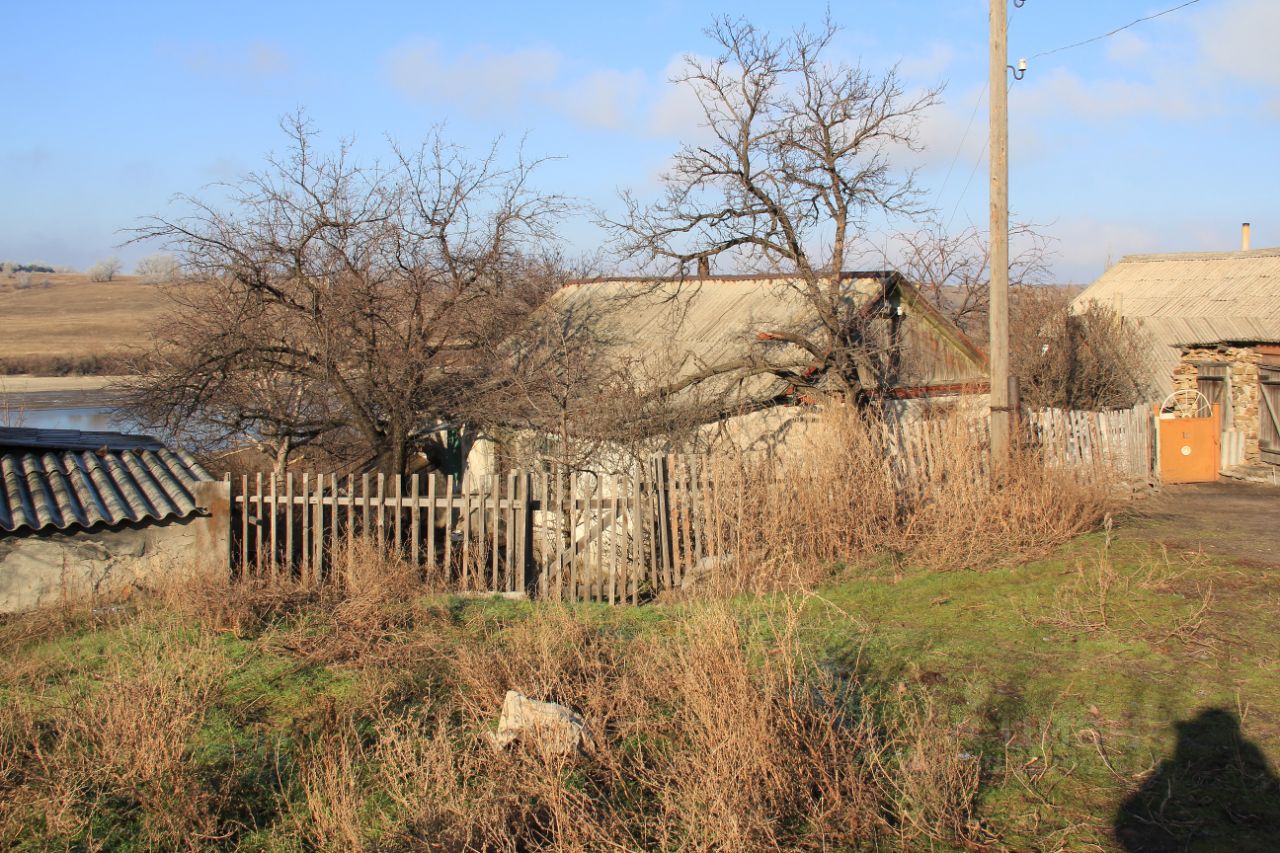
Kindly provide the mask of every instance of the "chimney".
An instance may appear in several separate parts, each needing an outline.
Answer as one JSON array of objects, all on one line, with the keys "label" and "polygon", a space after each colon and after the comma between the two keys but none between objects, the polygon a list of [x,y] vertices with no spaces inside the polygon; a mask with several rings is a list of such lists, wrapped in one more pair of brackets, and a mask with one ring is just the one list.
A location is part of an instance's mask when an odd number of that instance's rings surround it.
[{"label": "chimney", "polygon": [[1241,251],[1249,251],[1250,247],[1250,223],[1244,222],[1241,226]]},{"label": "chimney", "polygon": [[708,277],[710,274],[710,261],[708,257],[704,256],[697,259],[697,275],[700,277]]}]

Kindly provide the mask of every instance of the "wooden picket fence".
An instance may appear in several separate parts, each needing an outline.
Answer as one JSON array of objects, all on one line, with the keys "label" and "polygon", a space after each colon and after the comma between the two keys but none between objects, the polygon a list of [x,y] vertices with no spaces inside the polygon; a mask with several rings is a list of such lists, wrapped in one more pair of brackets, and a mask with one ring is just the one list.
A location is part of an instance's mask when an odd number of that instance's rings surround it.
[{"label": "wooden picket fence", "polygon": [[503,476],[371,475],[339,477],[324,474],[246,475],[231,481],[233,571],[237,577],[267,579],[291,578],[313,583],[335,579],[359,537],[396,551],[450,588],[571,600],[638,603],[665,589],[678,587],[689,569],[714,550],[705,525],[707,498],[706,465],[704,457],[672,456],[656,458],[643,470],[628,474],[513,472]]},{"label": "wooden picket fence", "polygon": [[261,473],[232,482],[232,568],[242,577],[295,577],[309,583],[331,578],[343,555],[341,548],[351,548],[358,537],[401,550],[409,561],[436,566],[465,589],[481,588],[522,593],[528,560],[530,485],[528,476],[489,477],[475,483],[439,476],[388,477],[383,474],[341,477],[306,473],[280,477]]},{"label": "wooden picket fence", "polygon": [[[684,453],[658,457],[626,474],[535,470],[461,477],[426,474],[406,477],[260,474],[231,483],[233,571],[241,578],[292,578],[315,584],[335,578],[360,536],[397,552],[451,589],[537,596],[559,600],[638,603],[680,586],[703,562],[723,557],[726,547],[719,537],[733,525],[719,516],[713,457]],[[1047,410],[1024,413],[1021,439],[1033,443],[1048,466],[1098,470],[1102,465],[1138,481],[1155,478],[1152,427],[1149,411],[1135,410],[1102,413]],[[944,474],[950,455],[961,449],[982,454],[990,440],[985,416],[966,420],[922,420],[886,425],[883,440],[887,461],[901,489],[910,489]]]}]

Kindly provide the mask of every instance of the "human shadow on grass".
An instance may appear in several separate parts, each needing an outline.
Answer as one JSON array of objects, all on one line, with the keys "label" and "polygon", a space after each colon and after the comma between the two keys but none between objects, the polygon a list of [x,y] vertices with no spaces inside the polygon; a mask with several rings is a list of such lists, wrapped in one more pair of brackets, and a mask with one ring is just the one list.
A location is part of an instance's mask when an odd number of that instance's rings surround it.
[{"label": "human shadow on grass", "polygon": [[1280,782],[1261,748],[1244,738],[1238,718],[1229,711],[1214,707],[1200,712],[1193,720],[1176,722],[1177,741],[1173,755],[1162,761],[1150,778],[1118,808],[1114,823],[1115,838],[1122,849],[1131,853],[1153,853],[1157,851],[1225,851],[1280,850]]}]

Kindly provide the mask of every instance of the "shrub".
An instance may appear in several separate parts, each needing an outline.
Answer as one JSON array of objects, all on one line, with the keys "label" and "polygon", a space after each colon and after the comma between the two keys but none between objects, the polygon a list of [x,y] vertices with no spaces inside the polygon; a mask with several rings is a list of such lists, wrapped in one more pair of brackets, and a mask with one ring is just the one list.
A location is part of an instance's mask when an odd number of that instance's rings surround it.
[{"label": "shrub", "polygon": [[0,375],[30,374],[44,376],[87,375],[125,375],[134,371],[134,362],[130,357],[119,353],[106,353],[80,356],[29,356],[0,358]]},{"label": "shrub", "polygon": [[1131,321],[1125,320],[1104,304],[1091,303],[1082,310],[1072,311],[1069,294],[1053,288],[1023,288],[1013,317],[1010,353],[1012,373],[1020,378],[1022,402],[1031,407],[1094,410],[1129,408],[1149,396],[1149,367],[1153,346],[1148,336]]},{"label": "shrub", "polygon": [[892,556],[898,561],[937,570],[995,564],[1033,557],[1099,524],[1112,502],[1109,471],[1047,470],[1031,448],[1016,450],[1006,466],[992,477],[985,438],[959,410],[915,426],[921,443],[895,441],[893,427],[871,415],[847,408],[831,408],[807,429],[800,444],[789,453],[772,456],[721,456],[714,463],[710,506],[706,512],[715,553],[731,555],[715,564],[710,585],[730,592],[809,587],[821,581],[834,564]]},{"label": "shrub", "polygon": [[135,275],[142,278],[144,282],[152,284],[166,283],[177,279],[181,272],[180,263],[173,256],[165,254],[155,254],[139,260],[135,267]]},{"label": "shrub", "polygon": [[92,282],[111,282],[122,269],[122,264],[119,258],[112,256],[95,263],[87,270],[87,274]]}]

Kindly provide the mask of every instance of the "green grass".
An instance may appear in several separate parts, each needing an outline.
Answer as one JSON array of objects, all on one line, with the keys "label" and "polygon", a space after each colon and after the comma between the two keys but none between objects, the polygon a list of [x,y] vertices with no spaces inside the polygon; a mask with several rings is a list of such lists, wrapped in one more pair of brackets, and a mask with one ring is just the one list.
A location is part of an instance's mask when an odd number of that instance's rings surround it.
[{"label": "green grass", "polygon": [[[805,645],[827,668],[853,676],[871,693],[930,696],[983,764],[977,815],[991,844],[1012,850],[1115,848],[1116,810],[1148,784],[1171,794],[1163,815],[1170,837],[1196,850],[1266,849],[1280,825],[1280,791],[1269,785],[1249,744],[1273,761],[1280,753],[1279,572],[1182,554],[1165,556],[1155,544],[1133,539],[1117,545],[1100,534],[1080,538],[1042,561],[985,571],[868,573],[845,569],[843,577],[811,595],[745,599],[735,605],[767,631],[771,612],[800,607]],[[211,667],[217,674],[186,758],[198,778],[216,778],[233,831],[223,846],[262,851],[303,849],[296,762],[334,717],[360,714],[376,688],[382,702],[406,708],[431,705],[442,688],[441,666],[463,641],[491,641],[538,611],[536,603],[433,599],[416,617],[371,640],[373,650],[398,648],[385,664],[326,654],[334,624],[304,610],[246,632],[208,631],[193,618],[145,609],[99,622],[84,619],[28,640],[6,639],[0,709],[37,709],[40,703],[93,703],[121,672],[145,667],[157,655],[162,667]],[[146,809],[128,798],[103,797],[87,829],[65,837],[39,811],[0,806],[8,837],[24,849],[88,845],[91,835],[107,849],[144,849],[130,840]],[[620,641],[670,631],[682,610],[681,604],[632,609],[582,605],[575,612]],[[1121,828],[1156,845],[1165,837],[1145,822],[1163,799],[1133,804]],[[22,788],[22,779],[0,768],[0,798]]]},{"label": "green grass", "polygon": [[[1276,607],[1277,569],[1244,568],[1196,555],[1165,555],[1157,546],[1142,541],[1113,544],[1101,534],[1082,537],[1046,560],[982,572],[908,573],[899,579],[845,582],[825,590],[807,605],[821,623],[840,611],[845,628],[824,627],[815,639],[836,662],[863,670],[871,683],[924,686],[943,701],[953,720],[969,731],[988,771],[982,797],[983,817],[1013,849],[1039,848],[1055,836],[1109,847],[1114,811],[1177,746],[1177,722],[1190,720],[1205,709],[1223,709],[1243,720],[1243,735],[1270,757],[1280,756],[1280,683],[1276,679],[1280,614]],[[1248,849],[1251,827],[1213,814],[1201,849]],[[1271,790],[1267,811],[1280,823],[1280,791]],[[1111,584],[1104,604],[1099,578]],[[1225,781],[1201,779],[1205,791]],[[1213,846],[1213,833],[1222,834],[1222,847]]]}]

